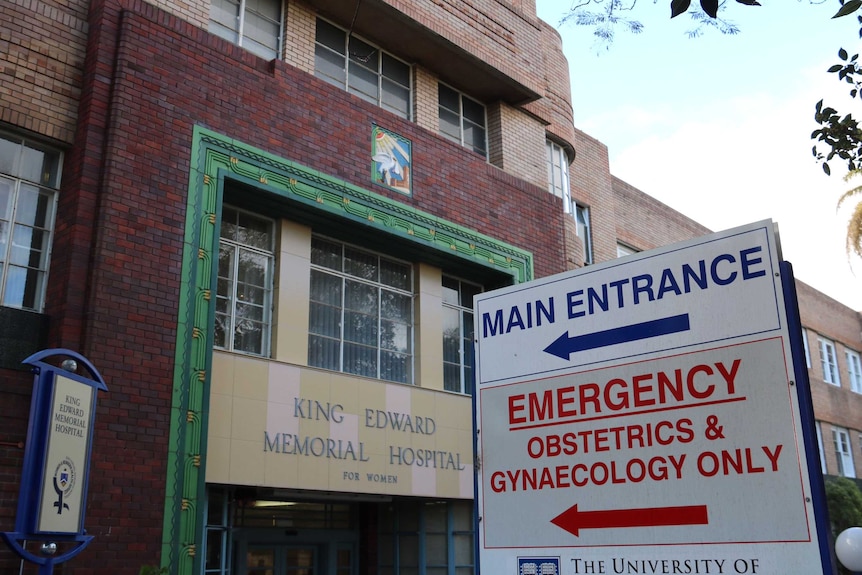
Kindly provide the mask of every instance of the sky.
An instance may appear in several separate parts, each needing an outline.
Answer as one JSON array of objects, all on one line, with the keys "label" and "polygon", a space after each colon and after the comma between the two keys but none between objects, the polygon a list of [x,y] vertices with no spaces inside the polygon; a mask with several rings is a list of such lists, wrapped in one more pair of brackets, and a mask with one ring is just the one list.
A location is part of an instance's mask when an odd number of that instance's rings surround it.
[{"label": "sky", "polygon": [[838,110],[862,116],[861,102],[848,99],[849,86],[825,71],[838,60],[837,51],[842,46],[852,54],[862,51],[855,15],[834,20],[830,17],[840,8],[838,0],[811,4],[809,0],[759,0],[763,6],[746,6],[730,1],[719,16],[737,24],[741,33],[731,36],[711,31],[693,40],[686,35],[694,26],[687,13],[670,20],[670,0],[640,0],[630,16],[644,23],[642,34],[618,33],[610,47],[596,45],[590,28],[559,22],[572,0],[537,0],[537,14],[560,32],[570,69],[575,126],[608,145],[611,173],[715,232],[768,218],[778,223],[783,259],[792,263],[796,278],[855,310],[862,310],[862,259],[846,255],[845,239],[850,203],[839,211],[835,207],[843,191],[862,182],[844,182],[845,163],[831,162],[832,176],[826,176],[811,154],[814,106],[821,98]]}]

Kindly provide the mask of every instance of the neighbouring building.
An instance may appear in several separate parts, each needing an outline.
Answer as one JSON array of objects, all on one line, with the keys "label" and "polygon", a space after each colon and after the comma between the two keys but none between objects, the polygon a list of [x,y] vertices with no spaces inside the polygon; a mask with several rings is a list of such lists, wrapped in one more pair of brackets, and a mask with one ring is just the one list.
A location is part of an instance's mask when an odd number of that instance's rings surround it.
[{"label": "neighbouring building", "polygon": [[[137,574],[143,566],[162,564],[177,574],[467,575],[474,572],[472,377],[472,298],[475,294],[709,233],[706,229],[611,175],[605,146],[574,127],[568,70],[557,32],[536,17],[535,0],[354,0],[7,0],[0,4],[0,532],[13,529],[33,378],[20,362],[38,349],[67,347],[95,363],[109,387],[98,403],[86,525],[95,542],[62,569],[71,574]],[[854,476],[862,441],[859,314],[799,283],[825,473]],[[21,561],[2,546],[0,572],[17,572]]]}]

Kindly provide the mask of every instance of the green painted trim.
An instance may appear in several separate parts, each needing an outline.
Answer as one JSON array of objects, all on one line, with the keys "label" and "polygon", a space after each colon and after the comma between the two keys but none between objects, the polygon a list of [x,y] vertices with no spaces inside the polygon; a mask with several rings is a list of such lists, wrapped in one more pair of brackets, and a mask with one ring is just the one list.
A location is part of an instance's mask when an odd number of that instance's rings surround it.
[{"label": "green painted trim", "polygon": [[187,202],[173,382],[161,564],[175,575],[191,575],[202,572],[203,557],[200,552],[205,538],[205,461],[215,299],[217,245],[224,181],[233,179],[255,184],[278,196],[298,202],[309,208],[351,220],[432,250],[438,250],[511,275],[517,284],[533,279],[533,257],[531,253],[292,162],[288,161],[196,125],[193,134]]}]

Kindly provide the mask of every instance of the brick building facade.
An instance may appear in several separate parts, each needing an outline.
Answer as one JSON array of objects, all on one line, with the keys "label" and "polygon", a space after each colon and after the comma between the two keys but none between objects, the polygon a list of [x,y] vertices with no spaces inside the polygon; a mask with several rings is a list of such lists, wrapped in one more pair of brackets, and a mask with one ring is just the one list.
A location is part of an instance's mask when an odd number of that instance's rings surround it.
[{"label": "brick building facade", "polygon": [[[33,381],[20,360],[45,347],[77,350],[97,366],[109,386],[98,403],[86,527],[95,541],[62,572],[80,574],[136,573],[145,565],[165,564],[172,573],[284,573],[309,566],[326,574],[473,573],[471,378],[471,294],[704,234],[705,229],[610,175],[606,147],[573,126],[568,70],[557,32],[537,18],[533,0],[448,1],[218,0],[11,0],[0,5],[0,422],[0,531],[13,528]],[[844,430],[858,450],[862,424],[854,414],[846,350],[861,351],[859,315],[801,285],[802,314],[808,330],[821,431]],[[820,382],[817,334],[833,343],[843,387]],[[20,560],[2,547],[0,571],[14,572]],[[838,465],[826,448],[825,472]]]}]

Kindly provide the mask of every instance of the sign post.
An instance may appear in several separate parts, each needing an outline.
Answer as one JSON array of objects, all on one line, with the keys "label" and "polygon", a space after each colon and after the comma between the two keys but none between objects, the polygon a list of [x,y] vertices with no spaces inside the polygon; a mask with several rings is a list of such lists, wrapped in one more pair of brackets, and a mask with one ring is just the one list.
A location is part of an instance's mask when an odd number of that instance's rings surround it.
[{"label": "sign post", "polygon": [[[93,539],[84,531],[84,522],[97,390],[107,390],[104,380],[92,364],[78,353],[64,349],[52,349],[36,353],[22,362],[33,367],[34,387],[14,532],[0,532],[0,536],[22,559],[39,564],[39,575],[51,575],[54,565],[67,561],[82,551]],[[24,544],[27,540],[41,542],[40,555],[26,550]],[[62,359],[59,367],[50,362]],[[79,375],[79,365],[86,375]]]},{"label": "sign post", "polygon": [[799,406],[808,391],[794,302],[788,302],[783,289],[793,281],[789,265],[780,263],[773,224],[766,221],[571,272],[483,294],[476,300],[477,384],[479,555],[481,572],[512,575],[572,573],[756,573],[761,574],[832,573],[824,519],[814,511],[824,504],[820,469],[807,467],[817,459],[810,403]]}]

